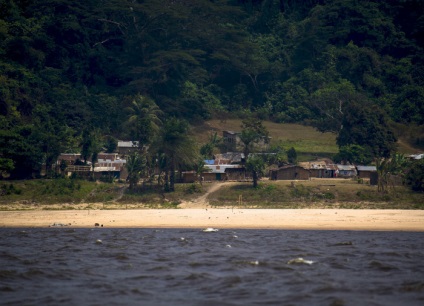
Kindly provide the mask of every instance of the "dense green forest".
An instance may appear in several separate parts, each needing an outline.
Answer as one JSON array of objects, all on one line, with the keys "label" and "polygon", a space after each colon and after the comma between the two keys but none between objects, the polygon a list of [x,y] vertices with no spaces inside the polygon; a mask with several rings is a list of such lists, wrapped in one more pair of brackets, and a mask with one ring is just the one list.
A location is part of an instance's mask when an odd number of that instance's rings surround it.
[{"label": "dense green forest", "polygon": [[[182,143],[189,124],[195,124],[212,117],[254,115],[260,119],[284,123],[294,122],[312,125],[320,130],[338,133],[337,143],[341,147],[358,145],[369,149],[373,156],[390,156],[395,139],[392,126],[422,126],[424,122],[424,14],[424,3],[420,0],[308,0],[83,0],[0,0],[0,171],[12,171],[12,177],[24,177],[53,163],[60,152],[81,152],[81,148],[98,147],[105,138],[138,140],[158,148],[157,153],[170,155],[174,147]],[[415,143],[424,142],[420,135]],[[160,140],[154,138],[162,132]]]}]

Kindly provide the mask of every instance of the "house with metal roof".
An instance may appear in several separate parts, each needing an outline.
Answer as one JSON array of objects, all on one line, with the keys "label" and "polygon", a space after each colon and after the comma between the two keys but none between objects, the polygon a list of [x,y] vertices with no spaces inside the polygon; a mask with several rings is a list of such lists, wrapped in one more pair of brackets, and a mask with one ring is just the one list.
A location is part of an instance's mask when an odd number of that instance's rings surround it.
[{"label": "house with metal roof", "polygon": [[348,178],[354,177],[358,174],[357,173],[355,166],[351,165],[345,165],[337,164],[336,166],[337,170],[336,171],[336,175],[337,177]]},{"label": "house with metal roof", "polygon": [[298,165],[310,171],[310,176],[316,178],[331,178],[335,177],[337,169],[336,165],[334,164],[332,160],[328,159],[323,159],[321,160],[312,161],[306,162],[299,162]]},{"label": "house with metal roof", "polygon": [[139,146],[139,142],[137,141],[120,141],[122,140],[118,141],[118,147],[117,145],[118,153],[122,156],[124,156],[128,154],[137,150],[138,150]]},{"label": "house with metal roof", "polygon": [[78,164],[77,161],[81,159],[81,154],[69,154],[63,153],[59,155],[57,162],[57,169],[61,171],[59,166],[65,161],[66,168],[63,169],[64,173],[69,176],[73,173],[83,176],[87,177],[94,173],[95,178],[99,178],[103,176],[113,177],[117,178],[126,179],[128,174],[125,166],[126,160],[119,157],[118,153],[99,153],[98,158],[94,166],[94,170],[92,167],[92,162],[88,160],[86,165]]},{"label": "house with metal roof", "polygon": [[[245,169],[242,165],[236,164],[220,164],[216,162],[215,164],[205,163],[204,167],[208,170],[201,174],[202,181],[225,181],[230,180],[237,181],[241,181],[246,179],[246,173]],[[183,183],[192,183],[199,180],[199,179],[195,171],[186,171],[182,173],[183,175]]]},{"label": "house with metal roof", "polygon": [[416,154],[408,155],[407,157],[412,160],[420,160],[424,158],[424,153],[420,153],[422,154]]},{"label": "house with metal roof", "polygon": [[240,164],[244,162],[245,160],[245,158],[244,153],[238,152],[226,152],[228,153],[216,154],[214,156],[214,164]]},{"label": "house with metal roof", "polygon": [[372,174],[377,172],[376,166],[364,166],[358,165],[357,167],[356,165],[357,175],[360,178],[370,179]]}]

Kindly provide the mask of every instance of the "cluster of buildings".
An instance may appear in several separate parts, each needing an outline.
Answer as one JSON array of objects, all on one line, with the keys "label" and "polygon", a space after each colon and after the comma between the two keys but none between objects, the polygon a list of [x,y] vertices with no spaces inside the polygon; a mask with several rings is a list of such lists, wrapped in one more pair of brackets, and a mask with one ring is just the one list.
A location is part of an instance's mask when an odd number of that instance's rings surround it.
[{"label": "cluster of buildings", "polygon": [[[226,181],[228,180],[241,181],[249,179],[248,174],[245,170],[244,164],[245,160],[245,157],[243,153],[235,152],[229,152],[222,154],[216,154],[212,160],[205,160],[204,170],[200,175],[201,180],[208,181]],[[182,181],[185,183],[191,183],[199,180],[198,174],[194,171],[186,171],[182,173]]]},{"label": "cluster of buildings", "polygon": [[[270,169],[267,175],[270,180],[308,180],[312,178],[352,178],[356,177],[366,179],[370,179],[371,183],[376,183],[376,166],[360,166],[336,164],[329,159],[323,159],[321,160],[306,162],[302,162],[295,164],[290,164]],[[213,160],[209,160],[205,161],[205,171],[200,174],[200,179],[207,181],[223,181],[227,180],[234,181],[245,181],[251,179],[251,173],[247,172],[244,167],[245,157],[243,153],[235,152],[229,152],[222,154],[216,154]],[[223,131],[223,142],[227,149],[234,150],[241,150],[242,144],[239,136],[240,132],[228,131]],[[193,171],[183,172],[183,176],[182,180],[187,183],[199,180],[199,175]],[[261,151],[267,152],[269,139],[262,139],[256,144]]]},{"label": "cluster of buildings", "polygon": [[[376,166],[362,166],[335,164],[329,159],[323,159],[309,162],[300,162],[296,164],[288,164],[283,166],[270,169],[267,175],[270,180],[309,180],[313,178],[355,178],[370,179],[372,184],[376,175]],[[215,155],[213,160],[209,160],[205,161],[205,172],[201,173],[202,180],[209,181],[245,181],[251,179],[251,173],[246,171],[244,164],[245,158],[243,153],[237,153],[227,152],[229,153]],[[193,171],[183,172],[183,182],[189,183],[194,182],[199,179],[198,175]]]},{"label": "cluster of buildings", "polygon": [[[336,164],[329,159],[322,159],[308,162],[300,162],[296,164],[289,164],[279,167],[271,168],[267,174],[270,180],[308,180],[314,178],[356,178],[369,179],[371,184],[377,184],[377,173],[375,166],[348,165]],[[119,179],[126,179],[128,175],[125,165],[126,161],[125,157],[133,151],[138,149],[138,143],[130,141],[118,141],[117,153],[99,153],[97,161],[94,166],[89,162],[85,165],[81,164],[82,158],[81,154],[61,154],[58,159],[58,166],[65,161],[66,165],[65,173],[68,175],[75,173],[81,176],[88,175],[94,173],[95,178],[100,178],[103,176],[113,177]],[[204,171],[200,175],[194,171],[188,171],[182,172],[181,182],[188,183],[199,181],[246,181],[251,179],[251,173],[247,172],[244,166],[246,159],[243,153],[237,152],[229,152],[221,154],[215,154],[211,160],[205,160]],[[238,132],[230,131],[223,131],[223,138],[224,143],[228,149],[240,150],[241,146],[240,138]],[[269,141],[262,140],[257,144],[264,152],[267,148]],[[412,159],[420,159],[424,157],[424,154],[407,156]]]},{"label": "cluster of buildings", "polygon": [[117,152],[115,153],[99,153],[93,168],[92,162],[90,161],[85,162],[81,154],[65,153],[60,154],[57,161],[57,168],[60,169],[63,164],[65,165],[64,169],[58,171],[64,171],[66,175],[70,176],[74,173],[80,176],[88,176],[93,174],[96,179],[103,177],[111,177],[119,179],[126,179],[128,175],[126,167],[125,168],[126,161],[125,157],[130,153],[138,149],[138,142],[128,141],[118,141]]},{"label": "cluster of buildings", "polygon": [[287,165],[274,169],[270,170],[270,180],[308,180],[312,178],[355,178],[369,179],[373,181],[373,177],[377,174],[377,170],[375,166],[369,166],[334,164],[329,158],[310,162],[301,162],[295,165]]}]

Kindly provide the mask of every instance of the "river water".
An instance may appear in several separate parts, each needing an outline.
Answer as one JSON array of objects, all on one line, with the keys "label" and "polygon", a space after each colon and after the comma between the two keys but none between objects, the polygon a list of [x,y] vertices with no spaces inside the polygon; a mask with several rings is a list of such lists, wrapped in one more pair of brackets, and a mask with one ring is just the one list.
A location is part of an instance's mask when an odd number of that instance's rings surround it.
[{"label": "river water", "polygon": [[79,229],[61,228],[0,229],[0,305],[207,305],[424,305],[424,233],[406,232],[316,231],[259,230],[238,230],[222,229],[217,232],[204,232],[200,229],[114,229],[108,228]]}]

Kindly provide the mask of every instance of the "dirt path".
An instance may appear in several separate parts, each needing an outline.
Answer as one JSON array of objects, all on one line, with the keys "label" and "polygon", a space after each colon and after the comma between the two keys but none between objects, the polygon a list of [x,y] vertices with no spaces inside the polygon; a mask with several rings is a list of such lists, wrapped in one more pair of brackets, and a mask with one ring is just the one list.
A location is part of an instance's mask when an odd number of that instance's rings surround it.
[{"label": "dirt path", "polygon": [[199,197],[191,201],[183,201],[180,205],[179,203],[178,207],[186,209],[205,209],[210,207],[208,199],[207,199],[210,194],[216,191],[222,187],[223,186],[227,185],[234,184],[233,182],[214,182],[209,188],[206,193]]},{"label": "dirt path", "polygon": [[413,147],[405,141],[401,140],[403,139],[398,139],[398,143],[399,147],[403,149],[402,151],[408,152],[408,154],[417,154],[421,152],[419,149]]},{"label": "dirt path", "polygon": [[112,202],[116,202],[120,200],[124,195],[125,192],[128,188],[128,186],[121,186],[118,195],[115,199],[114,198]]}]

